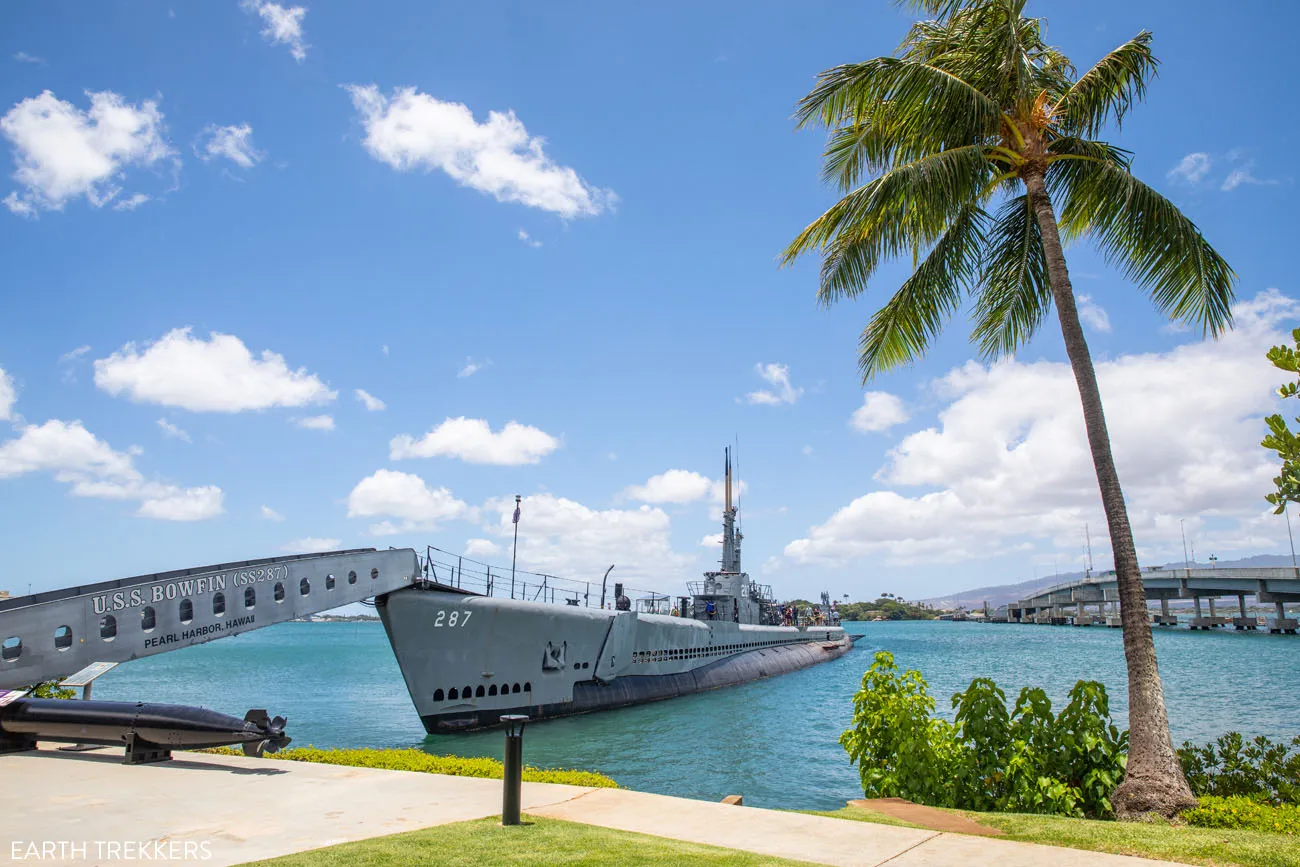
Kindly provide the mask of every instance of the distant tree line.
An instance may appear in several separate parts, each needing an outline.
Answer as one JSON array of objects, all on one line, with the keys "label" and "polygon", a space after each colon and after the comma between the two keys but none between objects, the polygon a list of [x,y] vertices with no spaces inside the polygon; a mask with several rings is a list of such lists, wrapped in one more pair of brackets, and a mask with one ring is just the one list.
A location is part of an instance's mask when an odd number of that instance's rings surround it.
[{"label": "distant tree line", "polygon": [[[836,603],[842,621],[870,621],[879,616],[887,620],[924,620],[935,619],[936,614],[918,604],[910,603],[887,594],[883,594],[874,601]],[[784,604],[802,608],[821,604],[796,598]]]}]

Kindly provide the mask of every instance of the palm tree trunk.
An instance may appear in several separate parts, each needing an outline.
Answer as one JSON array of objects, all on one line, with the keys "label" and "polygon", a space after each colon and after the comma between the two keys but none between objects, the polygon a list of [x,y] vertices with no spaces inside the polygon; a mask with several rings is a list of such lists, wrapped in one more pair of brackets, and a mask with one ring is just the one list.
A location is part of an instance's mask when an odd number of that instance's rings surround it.
[{"label": "palm tree trunk", "polygon": [[1129,752],[1125,778],[1111,799],[1119,818],[1134,818],[1153,813],[1168,817],[1196,804],[1173,748],[1141,575],[1123,495],[1114,462],[1097,380],[1078,314],[1053,208],[1041,173],[1030,173],[1025,178],[1030,203],[1039,224],[1052,291],[1068,355],[1081,398],[1087,434],[1110,535],[1119,594],[1129,686]]}]

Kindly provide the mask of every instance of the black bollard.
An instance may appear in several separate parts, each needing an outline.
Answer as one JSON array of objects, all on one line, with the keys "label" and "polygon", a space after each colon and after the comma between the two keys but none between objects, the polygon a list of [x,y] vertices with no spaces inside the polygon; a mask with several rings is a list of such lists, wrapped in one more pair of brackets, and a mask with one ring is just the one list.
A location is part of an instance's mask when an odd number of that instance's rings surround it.
[{"label": "black bollard", "polygon": [[520,812],[522,773],[522,738],[524,726],[529,719],[528,715],[502,715],[499,720],[507,725],[503,766],[503,797],[502,826],[520,825]]}]

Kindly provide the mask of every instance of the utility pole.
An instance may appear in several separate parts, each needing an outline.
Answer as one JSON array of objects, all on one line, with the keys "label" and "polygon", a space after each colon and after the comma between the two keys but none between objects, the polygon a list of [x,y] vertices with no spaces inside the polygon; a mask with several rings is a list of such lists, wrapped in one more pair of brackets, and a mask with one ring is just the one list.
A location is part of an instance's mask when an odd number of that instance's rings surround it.
[{"label": "utility pole", "polygon": [[512,551],[512,569],[511,573],[512,597],[513,599],[513,590],[515,579],[515,575],[517,551],[518,528],[521,512],[520,508],[521,496],[517,494],[515,497],[516,507],[513,513],[514,535],[514,539]]},{"label": "utility pole", "polygon": [[1087,577],[1090,577],[1091,572],[1093,569],[1093,561],[1090,540],[1090,531],[1087,523],[1085,523],[1085,532],[1087,555]]},{"label": "utility pole", "polygon": [[[1287,507],[1287,503],[1282,503],[1282,513],[1287,516],[1287,538],[1291,540],[1291,568],[1295,569],[1296,577],[1300,577],[1300,568],[1296,564],[1296,538],[1291,535],[1291,510]],[[30,585],[27,589],[31,590]]]},{"label": "utility pole", "polygon": [[1184,519],[1180,519],[1180,533],[1182,534],[1182,538],[1185,560],[1185,570],[1189,575],[1190,569],[1190,562],[1188,558],[1187,540],[1186,539],[1184,524]]}]

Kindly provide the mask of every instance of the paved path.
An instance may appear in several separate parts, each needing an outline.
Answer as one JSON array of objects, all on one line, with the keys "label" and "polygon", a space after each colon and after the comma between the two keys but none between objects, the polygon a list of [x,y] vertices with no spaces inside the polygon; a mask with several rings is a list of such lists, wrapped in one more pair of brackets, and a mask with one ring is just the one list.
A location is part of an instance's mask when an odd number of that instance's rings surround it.
[{"label": "paved path", "polygon": [[[196,863],[221,867],[344,842],[500,814],[500,781],[202,754],[183,754],[185,758],[159,765],[124,767],[119,749],[73,754],[44,750],[0,757],[0,864]],[[712,803],[629,791],[525,783],[522,802],[526,813],[841,867],[948,865],[1138,867],[1162,862],[984,838]],[[62,844],[58,852],[34,858],[32,844]],[[128,857],[126,844],[145,845],[150,857]]]}]

